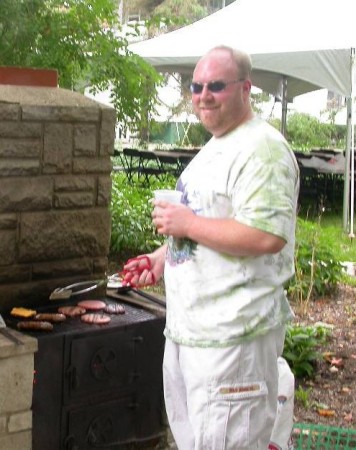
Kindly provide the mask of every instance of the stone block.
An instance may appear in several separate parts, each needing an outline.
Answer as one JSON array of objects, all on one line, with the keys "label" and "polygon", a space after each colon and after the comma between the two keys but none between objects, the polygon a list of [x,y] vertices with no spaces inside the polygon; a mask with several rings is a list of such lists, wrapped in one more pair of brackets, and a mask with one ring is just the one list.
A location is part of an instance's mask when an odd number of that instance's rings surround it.
[{"label": "stone block", "polygon": [[96,273],[105,273],[107,272],[108,264],[108,258],[106,257],[102,257],[104,258],[98,258],[94,259],[93,264],[93,272]]},{"label": "stone block", "polygon": [[99,122],[100,110],[98,106],[94,107],[80,107],[58,106],[27,105],[26,105],[22,105],[22,118],[26,121],[32,121],[34,120],[46,122]]},{"label": "stone block", "polygon": [[91,173],[111,173],[112,167],[112,163],[110,158],[106,157],[100,158],[78,157],[73,160],[73,172],[78,174]]},{"label": "stone block", "polygon": [[55,184],[54,188],[55,192],[68,192],[83,191],[87,191],[94,192],[96,185],[96,181],[94,176],[77,176],[73,177],[72,175],[65,175],[61,176],[55,176]]},{"label": "stone block", "polygon": [[3,103],[0,102],[0,121],[17,121],[19,118],[21,109],[19,104]]},{"label": "stone block", "polygon": [[[33,354],[29,353],[13,357],[3,358],[0,361],[0,390],[1,394],[0,399],[0,412],[16,412],[25,410],[31,408],[32,399],[33,381],[34,359]],[[14,393],[18,393],[18,395],[14,395]]]},{"label": "stone block", "polygon": [[5,435],[0,437],[0,449],[7,450],[32,450],[32,432],[29,430],[20,433],[10,434]]},{"label": "stone block", "polygon": [[60,209],[69,209],[85,207],[93,206],[94,202],[93,193],[87,192],[76,192],[72,193],[62,193],[54,195],[54,204],[55,208]]},{"label": "stone block", "polygon": [[5,416],[0,416],[0,436],[6,432],[7,430],[7,416],[3,415]]},{"label": "stone block", "polygon": [[99,177],[98,184],[98,197],[97,202],[98,206],[106,206],[110,205],[111,196],[112,184],[111,178],[105,177]]},{"label": "stone block", "polygon": [[42,128],[41,124],[37,123],[28,123],[21,121],[16,122],[2,121],[0,124],[0,138],[13,138],[17,139],[30,138],[41,138],[42,134]]},{"label": "stone block", "polygon": [[[33,262],[48,261],[81,257],[98,256],[107,255],[109,252],[109,248],[111,228],[111,217],[108,208],[91,208],[74,211],[52,211],[40,213],[30,213],[22,215],[21,233],[18,247],[19,257],[19,262]],[[41,230],[41,233],[34,233],[33,230]]]},{"label": "stone block", "polygon": [[84,124],[74,125],[74,155],[90,156],[94,156],[96,154],[97,142],[97,127],[94,125]]},{"label": "stone block", "polygon": [[116,113],[114,109],[110,108],[103,108],[102,113],[102,119],[100,131],[100,155],[104,156],[107,155],[113,155],[114,151],[115,135],[115,128],[117,119],[116,118]]},{"label": "stone block", "polygon": [[92,272],[92,259],[88,258],[82,258],[78,259],[69,259],[65,260],[42,263],[33,264],[32,268],[33,278],[34,280],[39,279],[62,278],[67,276],[80,275],[90,275]]},{"label": "stone block", "polygon": [[16,251],[17,253],[16,244],[17,242],[16,237],[17,235],[16,230],[0,230],[0,256],[1,254],[0,262],[0,266],[4,266],[9,265],[14,263],[16,259]]},{"label": "stone block", "polygon": [[10,415],[8,423],[8,431],[11,433],[28,430],[32,429],[32,411],[30,410],[26,410],[28,411],[25,411],[13,414]]},{"label": "stone block", "polygon": [[42,150],[42,142],[40,138],[34,139],[14,139],[0,138],[0,157],[20,158],[39,157]]},{"label": "stone block", "polygon": [[43,177],[25,178],[12,178],[1,180],[0,211],[27,211],[46,210],[51,208],[52,206],[53,180],[49,177]]},{"label": "stone block", "polygon": [[43,171],[45,174],[53,173],[70,173],[72,168],[72,159],[73,147],[72,143],[73,137],[73,128],[72,124],[48,124],[45,126],[44,139]]},{"label": "stone block", "polygon": [[17,159],[11,159],[5,158],[0,160],[0,177],[30,176],[34,176],[40,174],[40,162],[38,158],[30,159],[25,159],[21,158]]},{"label": "stone block", "polygon": [[[23,344],[19,345],[15,344],[8,336],[0,332],[0,364],[7,358],[12,358],[35,353],[38,349],[38,343],[36,338],[30,336],[16,330],[12,328],[7,328],[7,332],[18,339]],[[1,409],[0,414],[1,416]]]}]

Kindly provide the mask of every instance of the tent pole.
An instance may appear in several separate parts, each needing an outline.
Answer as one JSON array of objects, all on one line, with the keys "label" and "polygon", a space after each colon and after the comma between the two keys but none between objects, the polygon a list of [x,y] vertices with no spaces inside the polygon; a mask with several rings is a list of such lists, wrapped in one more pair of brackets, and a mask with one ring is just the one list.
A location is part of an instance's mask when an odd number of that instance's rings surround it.
[{"label": "tent pole", "polygon": [[288,104],[287,99],[287,77],[283,75],[282,80],[282,111],[281,126],[281,130],[280,130],[284,137],[285,135],[286,137],[286,132],[287,112],[287,108]]},{"label": "tent pole", "polygon": [[347,133],[346,138],[345,161],[344,181],[343,200],[343,228],[345,232],[349,232],[349,213],[350,201],[349,203],[350,195],[350,164],[351,142],[351,133],[352,125],[351,121],[352,111],[352,99],[350,96],[347,100]]},{"label": "tent pole", "polygon": [[355,85],[354,87],[355,67],[355,48],[352,48],[351,51],[351,157],[351,161],[350,178],[351,176],[350,185],[350,227],[349,236],[352,240],[355,236],[354,231],[354,192],[355,170],[355,139],[354,130],[355,124],[354,111]]}]

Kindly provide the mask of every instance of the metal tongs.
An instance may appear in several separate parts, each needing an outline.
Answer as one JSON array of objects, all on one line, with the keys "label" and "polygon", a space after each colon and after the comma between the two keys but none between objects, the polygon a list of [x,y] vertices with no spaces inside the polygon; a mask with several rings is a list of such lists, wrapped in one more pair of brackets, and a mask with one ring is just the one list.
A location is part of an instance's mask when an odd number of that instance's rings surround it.
[{"label": "metal tongs", "polygon": [[[56,288],[50,295],[49,300],[63,300],[68,299],[73,296],[84,294],[92,291],[96,289],[103,284],[106,283],[106,280],[92,280],[88,281],[79,282],[75,283],[62,288]],[[84,286],[88,286],[82,289],[76,290],[79,286],[79,288]]]}]

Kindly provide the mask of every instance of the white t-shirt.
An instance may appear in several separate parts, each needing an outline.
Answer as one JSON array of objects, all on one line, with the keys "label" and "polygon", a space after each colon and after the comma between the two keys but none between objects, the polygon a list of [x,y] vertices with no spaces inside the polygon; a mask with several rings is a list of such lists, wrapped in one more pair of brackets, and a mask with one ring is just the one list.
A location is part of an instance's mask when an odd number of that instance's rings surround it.
[{"label": "white t-shirt", "polygon": [[169,238],[165,269],[167,309],[165,336],[175,342],[184,345],[207,347],[219,347],[233,345],[267,332],[273,328],[292,319],[293,315],[282,285],[294,274],[294,254],[296,214],[299,183],[299,170],[293,154],[283,136],[276,130],[261,119],[255,118],[222,137],[211,139],[191,162],[181,175],[176,188],[183,191],[183,200],[197,215],[213,218],[234,218],[239,222],[282,237],[287,243],[280,253],[257,256],[235,257],[214,250],[187,239]]}]

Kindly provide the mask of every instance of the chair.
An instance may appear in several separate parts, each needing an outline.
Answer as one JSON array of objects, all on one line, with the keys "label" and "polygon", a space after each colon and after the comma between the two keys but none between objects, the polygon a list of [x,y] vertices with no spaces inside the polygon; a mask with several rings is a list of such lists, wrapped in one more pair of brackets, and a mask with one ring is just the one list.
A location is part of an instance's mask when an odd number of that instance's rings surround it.
[{"label": "chair", "polygon": [[122,152],[122,158],[121,158],[124,169],[127,176],[128,181],[131,183],[135,174],[139,175],[140,165],[140,151],[136,149],[128,148],[124,148]]},{"label": "chair", "polygon": [[322,186],[321,195],[323,204],[327,209],[332,211],[337,212],[341,211],[343,206],[344,179],[343,174],[329,173],[323,173],[321,178],[322,182]]},{"label": "chair", "polygon": [[122,151],[117,149],[114,149],[113,160],[113,171],[115,172],[126,171],[126,163],[125,158]]},{"label": "chair", "polygon": [[138,174],[139,178],[143,178],[143,182],[146,184],[149,184],[150,178],[153,176],[160,180],[164,172],[161,166],[159,159],[152,151],[146,150],[139,150],[139,163]]},{"label": "chair", "polygon": [[184,170],[193,158],[196,155],[188,155],[186,156],[181,156],[179,157],[180,173]]},{"label": "chair", "polygon": [[298,201],[300,206],[305,207],[313,207],[314,212],[318,212],[320,204],[320,198],[321,188],[319,184],[318,171],[314,168],[306,167],[299,165],[300,173],[300,186],[299,197]]},{"label": "chair", "polygon": [[178,157],[171,155],[169,155],[169,151],[164,155],[160,154],[156,156],[159,160],[163,176],[174,175],[172,176],[177,177],[179,176],[181,172],[180,167],[180,162]]}]

